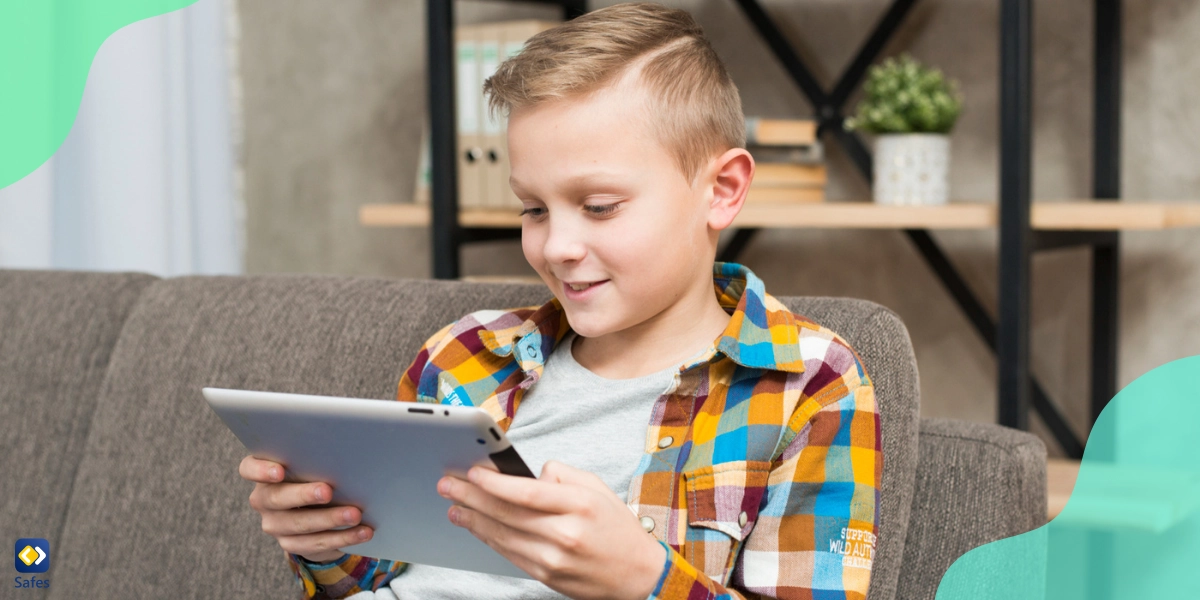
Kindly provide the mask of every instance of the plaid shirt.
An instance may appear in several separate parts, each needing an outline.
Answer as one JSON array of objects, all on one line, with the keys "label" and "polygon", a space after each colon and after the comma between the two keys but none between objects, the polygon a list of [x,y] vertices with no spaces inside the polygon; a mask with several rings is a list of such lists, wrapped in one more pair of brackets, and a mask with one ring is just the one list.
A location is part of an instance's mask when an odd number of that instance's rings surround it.
[{"label": "plaid shirt", "polygon": [[[629,486],[628,503],[667,550],[667,559],[650,599],[746,598],[865,599],[878,527],[879,492],[883,462],[880,440],[880,423],[872,385],[857,354],[836,334],[791,312],[765,291],[761,280],[741,264],[714,263],[714,288],[720,304],[732,317],[723,333],[711,347],[680,365],[674,384],[655,403],[647,431],[644,455]],[[526,390],[540,379],[545,359],[570,329],[560,302],[554,299],[542,306],[475,312],[441,329],[425,343],[399,383],[397,400],[479,406],[507,430]],[[302,583],[305,597],[344,597],[363,590],[381,589],[408,564],[348,554],[335,564],[311,564],[289,553],[287,561]]]}]

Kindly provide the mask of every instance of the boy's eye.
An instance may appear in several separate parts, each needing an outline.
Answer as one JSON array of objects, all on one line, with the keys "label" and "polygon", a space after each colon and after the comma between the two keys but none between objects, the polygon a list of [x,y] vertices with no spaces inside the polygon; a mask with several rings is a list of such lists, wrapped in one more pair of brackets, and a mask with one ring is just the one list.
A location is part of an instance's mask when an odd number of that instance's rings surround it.
[{"label": "boy's eye", "polygon": [[606,215],[611,213],[616,210],[617,204],[608,204],[606,205],[585,205],[585,209],[594,214],[599,215]]},{"label": "boy's eye", "polygon": [[[614,203],[605,205],[584,205],[585,210],[599,216],[608,215],[615,211],[618,205]],[[545,209],[539,208],[525,208],[520,212],[518,216],[523,216],[528,214],[536,218],[544,215]]]}]

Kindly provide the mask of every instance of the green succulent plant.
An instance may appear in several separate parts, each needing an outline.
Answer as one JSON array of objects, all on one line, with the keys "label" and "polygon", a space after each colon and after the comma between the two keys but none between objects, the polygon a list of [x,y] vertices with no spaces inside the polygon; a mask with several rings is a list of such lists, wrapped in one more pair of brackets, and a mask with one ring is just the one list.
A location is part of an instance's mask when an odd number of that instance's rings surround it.
[{"label": "green succulent plant", "polygon": [[856,129],[874,134],[901,133],[949,133],[963,109],[963,98],[956,81],[947,79],[939,69],[932,69],[924,66],[905,53],[899,60],[888,58],[882,64],[871,67],[863,87],[865,94],[857,106],[856,115],[845,120],[845,128],[850,131]]}]

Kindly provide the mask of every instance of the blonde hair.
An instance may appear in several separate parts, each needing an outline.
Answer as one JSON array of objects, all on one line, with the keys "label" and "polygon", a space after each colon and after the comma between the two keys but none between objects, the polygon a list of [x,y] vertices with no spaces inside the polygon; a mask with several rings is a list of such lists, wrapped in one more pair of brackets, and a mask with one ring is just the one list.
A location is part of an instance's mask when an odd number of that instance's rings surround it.
[{"label": "blonde hair", "polygon": [[655,139],[673,155],[674,162],[691,186],[708,159],[731,148],[745,148],[745,123],[738,90],[698,23],[685,11],[647,2],[615,4],[583,15],[530,37],[520,53],[503,62],[483,84],[491,116],[556,100],[580,98],[617,83],[630,69],[638,69],[639,83],[647,94],[646,121]]}]

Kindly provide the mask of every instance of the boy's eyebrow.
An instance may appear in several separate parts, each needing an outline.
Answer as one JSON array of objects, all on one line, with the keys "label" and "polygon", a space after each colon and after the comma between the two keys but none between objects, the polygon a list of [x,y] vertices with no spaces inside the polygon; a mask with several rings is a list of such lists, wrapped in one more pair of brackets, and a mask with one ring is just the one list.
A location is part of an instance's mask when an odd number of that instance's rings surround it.
[{"label": "boy's eyebrow", "polygon": [[[618,180],[622,178],[622,174],[611,171],[594,171],[575,175],[566,180],[567,189],[571,189],[584,186],[597,181],[605,181]],[[520,190],[524,191],[525,187],[514,177],[510,175],[509,184],[515,190]]]}]

